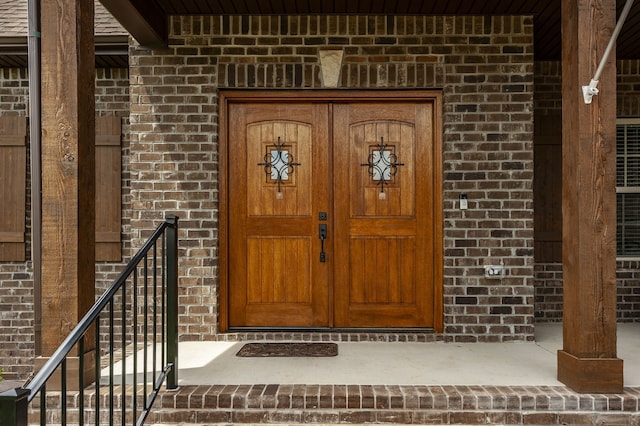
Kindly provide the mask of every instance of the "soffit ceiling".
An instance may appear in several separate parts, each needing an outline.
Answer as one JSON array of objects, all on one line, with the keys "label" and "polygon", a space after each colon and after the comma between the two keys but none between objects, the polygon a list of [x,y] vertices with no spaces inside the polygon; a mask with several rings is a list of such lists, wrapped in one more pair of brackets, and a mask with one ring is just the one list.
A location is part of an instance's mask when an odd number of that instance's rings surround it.
[{"label": "soffit ceiling", "polygon": [[[537,60],[559,59],[561,51],[560,40],[560,18],[561,0],[369,0],[100,0],[113,13],[112,8],[125,2],[131,4],[147,18],[150,14],[156,14],[155,20],[161,21],[172,15],[215,15],[304,14],[386,14],[407,15],[417,14],[440,15],[520,15],[525,14],[534,16],[535,55]],[[636,2],[619,38],[617,52],[619,58],[640,58],[640,2]],[[625,0],[618,0],[618,14],[622,10]],[[130,23],[123,25],[131,30]],[[123,21],[114,13],[121,22]]]}]

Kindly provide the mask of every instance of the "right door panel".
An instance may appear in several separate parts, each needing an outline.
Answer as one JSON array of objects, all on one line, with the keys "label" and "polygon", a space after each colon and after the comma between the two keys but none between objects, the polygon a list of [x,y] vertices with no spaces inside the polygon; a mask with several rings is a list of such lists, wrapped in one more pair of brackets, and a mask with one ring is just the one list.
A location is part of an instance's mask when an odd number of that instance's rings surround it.
[{"label": "right door panel", "polygon": [[434,250],[436,246],[434,227],[434,166],[433,162],[434,112],[432,103],[398,102],[364,102],[334,105],[334,210],[335,214],[334,315],[336,327],[433,327],[434,311]]}]

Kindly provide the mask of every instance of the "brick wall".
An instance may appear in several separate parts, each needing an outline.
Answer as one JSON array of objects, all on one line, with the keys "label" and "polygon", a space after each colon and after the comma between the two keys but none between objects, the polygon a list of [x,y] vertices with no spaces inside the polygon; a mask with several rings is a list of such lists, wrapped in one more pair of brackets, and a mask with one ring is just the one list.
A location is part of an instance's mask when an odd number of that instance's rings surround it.
[{"label": "brick wall", "polygon": [[620,117],[640,117],[640,60],[626,60],[617,62],[617,115]]},{"label": "brick wall", "polygon": [[29,83],[27,73],[25,69],[17,68],[0,68],[0,114],[14,114],[25,115],[28,108],[28,87]]},{"label": "brick wall", "polygon": [[535,64],[534,87],[535,85],[534,100],[534,110],[536,115],[545,115],[561,112],[562,102],[561,63],[556,61],[538,61]]},{"label": "brick wall", "polygon": [[[535,312],[536,322],[562,322],[563,310],[562,297],[563,293],[562,280],[562,263],[535,263]],[[640,322],[640,260],[618,260],[617,265],[617,314],[618,322]]]},{"label": "brick wall", "polygon": [[563,307],[562,296],[562,263],[536,263],[534,268],[535,280],[535,316],[537,322],[561,322],[563,314],[562,311]]},{"label": "brick wall", "polygon": [[[442,88],[444,96],[444,282],[445,326],[444,341],[490,341],[531,340],[533,336],[533,246],[532,197],[533,156],[532,137],[533,85],[532,20],[527,17],[414,17],[346,16],[246,17],[175,17],[170,22],[170,48],[151,52],[134,46],[131,51],[131,182],[133,244],[138,246],[168,211],[181,217],[180,310],[180,331],[182,340],[243,338],[217,335],[217,217],[218,213],[217,88],[322,88],[319,49],[341,47],[345,52],[338,88]],[[504,279],[485,280],[483,266],[488,263],[503,264],[507,271]],[[468,193],[470,209],[463,211],[456,209],[460,192]]]},{"label": "brick wall", "polygon": [[[11,380],[25,380],[33,370],[33,358],[35,353],[33,267],[30,258],[30,243],[27,248],[28,262],[0,262],[0,368],[4,371],[3,378]],[[123,118],[123,232],[125,236],[129,231],[129,214],[130,208],[128,154],[129,134],[128,123],[128,88],[129,84],[128,69],[96,69],[96,109],[98,114],[115,114]],[[26,69],[9,69],[0,69],[0,114],[11,114],[28,115],[28,77]],[[122,264],[105,263],[101,262],[96,265],[96,295],[101,294],[108,285],[118,276],[122,269]],[[30,241],[30,200],[29,196],[30,172],[28,167],[27,195],[27,241]],[[128,257],[130,245],[128,241],[124,241],[123,253]]]},{"label": "brick wall", "polygon": [[[535,316],[537,322],[553,322],[562,320],[562,263],[545,262],[535,264]],[[636,260],[627,260],[619,259],[617,263],[617,294],[618,321],[640,321],[640,262]],[[561,64],[557,62],[536,62],[535,67],[535,93],[534,108],[536,116],[561,112]],[[640,61],[636,60],[617,61],[617,116],[622,117],[640,117]]]}]

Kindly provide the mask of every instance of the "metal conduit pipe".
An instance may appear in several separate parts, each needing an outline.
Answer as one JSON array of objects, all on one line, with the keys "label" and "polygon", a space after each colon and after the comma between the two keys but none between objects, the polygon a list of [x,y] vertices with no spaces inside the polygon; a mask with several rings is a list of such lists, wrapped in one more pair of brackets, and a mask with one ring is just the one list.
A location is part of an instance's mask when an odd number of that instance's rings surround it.
[{"label": "metal conduit pipe", "polygon": [[41,309],[40,305],[41,297],[41,245],[42,239],[41,228],[41,97],[40,42],[41,38],[40,27],[40,0],[28,0],[28,67],[29,89],[29,126],[31,185],[31,256],[33,272],[35,355],[41,354]]},{"label": "metal conduit pipe", "polygon": [[615,27],[595,74],[588,85],[582,86],[583,96],[585,104],[591,104],[594,95],[598,95],[599,91],[597,88],[600,76],[605,66],[609,56],[615,47],[617,39],[635,0],[627,0]]}]

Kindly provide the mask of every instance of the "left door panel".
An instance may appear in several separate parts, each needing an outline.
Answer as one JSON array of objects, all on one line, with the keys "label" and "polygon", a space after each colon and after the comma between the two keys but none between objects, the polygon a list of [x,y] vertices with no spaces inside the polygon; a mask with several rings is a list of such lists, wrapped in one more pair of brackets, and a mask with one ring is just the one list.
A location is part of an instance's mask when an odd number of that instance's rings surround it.
[{"label": "left door panel", "polygon": [[329,327],[329,265],[319,261],[321,246],[318,236],[318,212],[328,210],[329,175],[328,109],[326,105],[309,103],[240,103],[229,105],[229,285],[230,305],[229,326],[234,327]]}]

